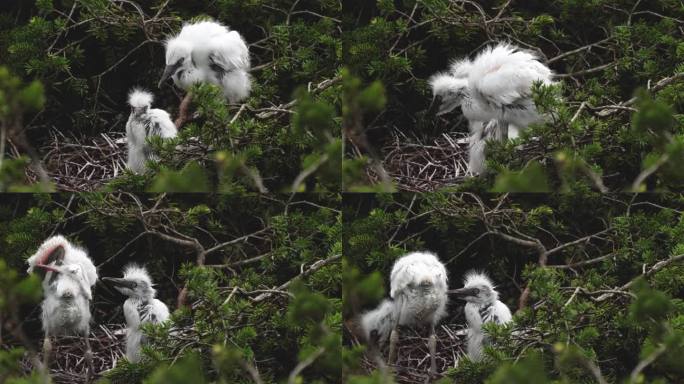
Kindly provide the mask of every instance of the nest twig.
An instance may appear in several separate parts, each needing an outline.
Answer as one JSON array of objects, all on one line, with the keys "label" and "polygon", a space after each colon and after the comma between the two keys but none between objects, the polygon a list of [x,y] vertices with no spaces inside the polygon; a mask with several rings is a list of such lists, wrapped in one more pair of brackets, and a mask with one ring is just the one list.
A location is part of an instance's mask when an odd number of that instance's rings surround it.
[{"label": "nest twig", "polygon": [[[389,365],[394,381],[400,384],[431,382],[444,376],[449,369],[457,366],[459,360],[465,354],[466,330],[464,324],[442,324],[436,329],[437,343],[436,353],[437,377],[429,378],[430,358],[428,347],[428,333],[424,330],[418,330],[406,327],[399,327],[400,334],[397,351],[397,360],[396,365]],[[365,356],[362,361],[362,367],[369,373],[379,368],[370,356]],[[382,357],[387,359],[386,350]]]},{"label": "nest twig", "polygon": [[[382,149],[382,153],[386,154],[382,164],[397,185],[398,189],[414,192],[430,192],[451,185],[459,184],[466,176],[468,165],[468,134],[464,132],[443,133],[430,142],[422,142],[417,138],[410,138],[400,132],[395,131],[391,141]],[[372,179],[374,175],[369,175]]]},{"label": "nest twig", "polygon": [[[109,181],[123,173],[126,167],[126,141],[124,132],[115,132],[103,133],[95,137],[78,137],[74,135],[68,137],[58,130],[52,130],[50,134],[50,138],[40,150],[45,154],[43,160],[49,177],[55,184],[56,190],[75,192],[92,191],[101,187]],[[27,169],[27,177],[32,182],[36,182],[37,178],[33,170]]]},{"label": "nest twig", "polygon": [[[82,337],[60,337],[52,340],[53,348],[50,360],[49,371],[53,383],[60,384],[85,383],[88,366],[85,357],[85,344]],[[101,325],[91,330],[89,338],[92,350],[94,371],[90,381],[100,378],[104,372],[114,367],[117,361],[124,358],[125,342],[125,328],[123,324]],[[21,363],[23,369],[28,375],[34,368],[30,359],[26,355]],[[39,358],[42,362],[43,357],[41,352]]]},{"label": "nest twig", "polygon": [[[52,130],[48,142],[41,148],[41,152],[45,154],[43,159],[49,178],[54,182],[56,190],[74,192],[85,192],[97,190],[113,179],[123,174],[126,168],[126,134],[122,132],[101,133],[95,137],[78,137],[74,135],[68,137],[58,130]],[[186,140],[185,144],[177,146],[173,161],[182,164],[186,163],[191,160],[205,159],[212,148],[202,144],[198,138],[193,137]],[[26,176],[32,184],[38,181],[38,176],[31,168],[27,168]],[[13,157],[19,156],[19,151],[12,150]]]}]

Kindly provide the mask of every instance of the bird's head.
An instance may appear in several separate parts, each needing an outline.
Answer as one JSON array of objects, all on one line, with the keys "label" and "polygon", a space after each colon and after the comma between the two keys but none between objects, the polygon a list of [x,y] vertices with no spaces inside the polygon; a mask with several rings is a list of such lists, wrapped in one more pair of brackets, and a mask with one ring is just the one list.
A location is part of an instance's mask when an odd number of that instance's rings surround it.
[{"label": "bird's head", "polygon": [[120,292],[125,295],[132,298],[145,299],[153,298],[156,292],[151,279],[145,268],[132,264],[124,268],[124,274],[123,278],[112,278],[108,277],[102,278],[102,280],[109,283]]},{"label": "bird's head", "polygon": [[395,299],[400,291],[410,295],[423,296],[434,293],[439,293],[443,294],[447,289],[447,273],[445,267],[434,254],[427,252],[413,252],[397,260],[393,266],[390,278],[390,296]]},{"label": "bird's head", "polygon": [[[72,244],[64,237],[64,236],[56,235],[49,238],[41,244],[36,253],[27,259],[29,267],[27,273],[38,273],[43,282],[43,287],[46,293],[49,291],[53,291],[58,280],[69,281],[76,281],[87,298],[92,300],[91,287],[97,282],[97,270],[88,256],[85,250]],[[73,293],[78,293],[75,288]]]},{"label": "bird's head", "polygon": [[147,113],[151,106],[153,99],[153,95],[150,93],[138,88],[133,88],[129,94],[128,102],[131,107],[131,113],[135,118],[140,119]]},{"label": "bird's head", "polygon": [[164,82],[170,78],[178,75],[180,71],[188,70],[189,68],[193,67],[192,62],[192,46],[188,41],[182,40],[177,37],[170,39],[166,42],[166,66],[158,85],[160,87]]},{"label": "bird's head", "polygon": [[463,99],[466,94],[467,82],[467,78],[458,78],[449,74],[440,73],[431,77],[429,81],[433,95],[433,99],[428,111],[433,112],[437,109],[436,115],[439,116],[451,112],[457,107],[461,105]]},{"label": "bird's head", "polygon": [[46,272],[47,284],[48,289],[57,297],[63,300],[72,300],[78,295],[84,294],[89,300],[93,300],[90,288],[87,282],[86,276],[82,268],[77,264],[64,264],[60,258],[55,263],[50,265],[40,264],[34,266]]},{"label": "bird's head", "polygon": [[450,62],[449,69],[449,74],[456,78],[460,78],[464,79],[468,78],[469,75],[473,68],[472,61],[466,58],[455,60]]},{"label": "bird's head", "polygon": [[477,304],[487,304],[495,302],[498,298],[498,294],[493,284],[486,274],[479,272],[472,271],[467,273],[464,280],[464,288],[452,290],[449,291],[450,294],[454,294],[460,299]]}]

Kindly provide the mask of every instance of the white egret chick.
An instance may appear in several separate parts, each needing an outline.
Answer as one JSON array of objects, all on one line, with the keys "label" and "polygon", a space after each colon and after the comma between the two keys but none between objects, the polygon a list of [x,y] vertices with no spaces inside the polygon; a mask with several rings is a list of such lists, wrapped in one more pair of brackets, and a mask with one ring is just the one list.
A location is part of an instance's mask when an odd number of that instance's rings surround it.
[{"label": "white egret chick", "polygon": [[399,336],[397,326],[416,326],[427,325],[429,329],[429,340],[428,345],[431,359],[430,374],[436,374],[436,344],[435,327],[446,314],[447,294],[447,273],[445,267],[434,254],[426,252],[414,252],[399,258],[395,263],[392,269],[390,279],[390,299],[384,300],[377,308],[362,315],[361,320],[361,326],[366,340],[381,347],[389,340],[389,363],[394,363],[397,356],[396,346]]},{"label": "white egret chick", "polygon": [[468,327],[467,334],[467,352],[470,359],[474,361],[481,361],[483,350],[484,345],[487,344],[487,339],[482,328],[484,324],[491,322],[498,324],[508,324],[512,319],[512,315],[508,307],[502,302],[498,300],[498,293],[490,279],[483,273],[471,271],[465,275],[464,282],[464,288],[449,291],[450,294],[455,294],[459,298],[466,301],[465,310],[466,319]]},{"label": "white egret chick", "polygon": [[248,47],[243,38],[239,33],[215,21],[201,21],[184,25],[179,34],[168,39],[166,43],[166,67],[160,81],[159,86],[169,78],[173,79],[175,85],[186,90],[195,83],[206,82],[218,85],[222,90],[224,96],[232,103],[236,103],[248,97],[251,90],[251,79],[249,72],[251,67]]},{"label": "white egret chick", "polygon": [[124,270],[124,274],[123,278],[112,278],[106,277],[101,279],[112,284],[117,290],[128,297],[124,303],[123,308],[125,318],[127,323],[126,340],[126,357],[131,362],[139,362],[141,355],[141,348],[145,341],[145,337],[140,326],[146,323],[158,324],[166,321],[169,317],[169,311],[166,305],[161,301],[155,298],[156,293],[151,279],[145,268],[135,265],[129,265]]},{"label": "white egret chick", "polygon": [[136,88],[130,92],[128,102],[131,107],[131,113],[126,125],[127,142],[128,150],[127,167],[136,173],[143,173],[146,169],[145,165],[146,161],[157,159],[146,139],[152,136],[159,136],[162,138],[171,138],[177,136],[177,130],[175,125],[167,112],[161,109],[156,109],[150,108],[154,97],[151,93]]},{"label": "white egret chick", "polygon": [[44,359],[47,365],[52,349],[51,337],[58,336],[80,336],[84,338],[86,349],[86,359],[90,368],[89,375],[93,372],[91,350],[89,340],[91,313],[90,304],[93,298],[92,293],[92,286],[97,282],[97,273],[96,268],[88,256],[85,250],[73,245],[61,235],[56,235],[48,239],[41,245],[36,253],[27,259],[29,274],[38,270],[45,272],[42,284],[44,299],[42,303],[42,325],[45,336],[43,345]]},{"label": "white egret chick", "polygon": [[432,107],[439,107],[437,115],[449,113],[459,106],[469,122],[471,137],[470,148],[469,173],[478,175],[484,171],[484,141],[489,139],[504,140],[508,137],[514,138],[518,136],[520,130],[533,123],[543,121],[544,117],[537,110],[532,97],[532,88],[535,81],[548,85],[553,84],[552,79],[553,73],[548,67],[541,63],[535,54],[510,44],[501,43],[495,46],[487,47],[473,60],[464,59],[453,63],[448,72],[435,74],[429,81],[434,96]]}]

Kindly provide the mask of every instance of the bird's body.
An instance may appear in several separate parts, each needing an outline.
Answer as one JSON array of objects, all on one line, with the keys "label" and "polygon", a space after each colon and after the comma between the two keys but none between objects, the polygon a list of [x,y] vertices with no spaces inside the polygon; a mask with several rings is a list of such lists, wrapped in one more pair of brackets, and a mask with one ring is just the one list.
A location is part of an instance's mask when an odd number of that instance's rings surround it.
[{"label": "bird's body", "polygon": [[48,239],[39,247],[38,251],[27,260],[29,267],[27,272],[31,273],[37,270],[45,271],[42,283],[44,299],[41,306],[42,310],[42,326],[45,334],[44,345],[44,353],[46,366],[52,349],[50,338],[54,336],[80,336],[84,338],[86,346],[86,359],[91,366],[90,370],[92,373],[92,357],[90,351],[89,337],[91,316],[90,305],[92,298],[92,289],[98,278],[96,268],[84,250],[72,244],[60,234]]},{"label": "bird's body", "polygon": [[450,293],[457,294],[462,299],[467,301],[465,308],[465,314],[468,327],[467,334],[467,352],[470,359],[474,361],[480,361],[482,357],[483,346],[488,344],[487,338],[482,327],[485,323],[508,324],[512,319],[512,315],[508,307],[502,302],[498,300],[498,293],[495,289],[490,279],[483,273],[471,272],[465,275],[464,288],[450,291]]},{"label": "bird's body", "polygon": [[394,361],[396,345],[398,338],[397,326],[418,326],[427,325],[430,329],[431,372],[435,372],[434,351],[436,343],[434,329],[437,324],[446,314],[447,294],[447,273],[445,267],[434,254],[425,252],[414,252],[399,258],[393,266],[390,278],[390,294],[391,300],[384,300],[377,308],[362,315],[361,324],[366,341],[382,346],[390,340],[390,361]]},{"label": "bird's body", "polygon": [[206,82],[218,85],[222,90],[225,97],[233,104],[247,98],[251,90],[250,63],[249,51],[246,43],[240,34],[215,21],[200,21],[200,22],[185,24],[179,34],[169,39],[166,44],[166,68],[160,84],[170,76],[177,86],[186,90],[195,83]]},{"label": "bird's body", "polygon": [[91,316],[90,305],[92,298],[92,286],[97,282],[97,272],[94,265],[84,250],[71,244],[67,239],[59,235],[50,238],[41,245],[36,253],[27,260],[29,265],[28,272],[33,272],[38,268],[46,271],[42,284],[44,296],[42,307],[42,316],[43,328],[46,334],[51,336],[64,335],[79,335],[84,336],[88,334]]},{"label": "bird's body", "polygon": [[158,324],[166,321],[169,317],[169,311],[166,305],[161,301],[155,298],[156,291],[154,290],[152,281],[147,272],[144,268],[134,265],[130,265],[124,269],[124,277],[120,279],[114,278],[103,278],[103,280],[110,282],[116,286],[114,287],[128,297],[124,303],[123,310],[127,325],[126,338],[126,355],[129,361],[137,363],[140,359],[141,346],[146,342],[141,327],[145,323]]},{"label": "bird's body", "polygon": [[167,112],[161,109],[155,109],[151,108],[153,97],[151,93],[137,89],[133,89],[129,95],[129,104],[131,107],[131,112],[126,127],[128,152],[127,167],[136,173],[144,173],[146,161],[157,159],[147,141],[147,137],[158,136],[162,138],[171,138],[177,136],[177,130],[175,125]]},{"label": "bird's body", "polygon": [[470,121],[470,157],[476,159],[469,161],[469,173],[478,175],[484,171],[484,140],[503,140],[517,137],[520,130],[533,123],[543,121],[544,117],[537,110],[532,97],[532,87],[535,81],[548,85],[553,83],[551,70],[540,62],[538,57],[531,53],[509,44],[500,44],[485,48],[474,60],[464,59],[453,63],[447,73],[438,73],[430,79],[434,97],[442,99],[438,115],[447,113],[460,106],[464,116]]},{"label": "bird's body", "polygon": [[57,279],[52,283],[43,282],[43,291],[51,293],[46,295],[42,303],[42,317],[43,327],[45,334],[53,336],[84,336],[89,334],[89,326],[91,318],[90,303],[90,299],[85,295],[81,293],[82,289],[83,281],[78,275],[82,273],[76,265],[66,265],[64,269],[73,271],[73,273],[68,273],[62,278]]}]

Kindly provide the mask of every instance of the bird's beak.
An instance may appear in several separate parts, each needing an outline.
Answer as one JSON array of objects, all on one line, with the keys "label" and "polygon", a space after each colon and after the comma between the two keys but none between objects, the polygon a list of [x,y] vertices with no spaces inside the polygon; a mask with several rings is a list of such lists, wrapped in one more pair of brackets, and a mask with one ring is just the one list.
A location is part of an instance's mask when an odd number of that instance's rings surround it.
[{"label": "bird's beak", "polygon": [[170,77],[175,73],[176,67],[176,66],[171,65],[167,65],[158,84],[158,88],[161,88],[162,84]]},{"label": "bird's beak", "polygon": [[460,289],[449,290],[448,292],[449,294],[453,294],[460,298],[476,296],[476,289],[474,288],[462,288]]},{"label": "bird's beak", "polygon": [[123,278],[117,278],[103,277],[101,280],[105,282],[111,283],[115,288],[118,287],[125,287],[131,289],[133,289],[133,282],[125,279]]},{"label": "bird's beak", "polygon": [[33,267],[42,269],[46,271],[50,271],[55,273],[59,273],[62,272],[58,269],[54,267],[42,264],[37,264]]}]

